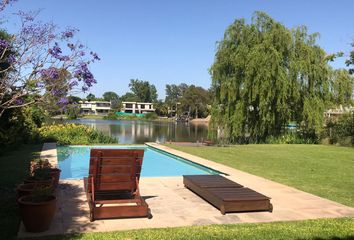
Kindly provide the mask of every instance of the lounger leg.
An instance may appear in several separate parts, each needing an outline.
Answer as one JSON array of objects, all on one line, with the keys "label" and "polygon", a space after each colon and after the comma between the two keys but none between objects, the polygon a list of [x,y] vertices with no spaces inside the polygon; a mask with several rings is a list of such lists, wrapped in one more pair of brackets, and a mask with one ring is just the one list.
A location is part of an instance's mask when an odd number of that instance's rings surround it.
[{"label": "lounger leg", "polygon": [[90,209],[90,222],[93,222],[95,220],[93,214],[93,213]]},{"label": "lounger leg", "polygon": [[152,216],[151,211],[149,207],[148,209],[148,219],[152,219],[153,218],[153,214]]},{"label": "lounger leg", "polygon": [[224,205],[222,205],[221,204],[220,211],[222,214],[223,215],[225,215],[226,214]]},{"label": "lounger leg", "polygon": [[270,205],[269,212],[273,212],[273,206],[270,202]]}]

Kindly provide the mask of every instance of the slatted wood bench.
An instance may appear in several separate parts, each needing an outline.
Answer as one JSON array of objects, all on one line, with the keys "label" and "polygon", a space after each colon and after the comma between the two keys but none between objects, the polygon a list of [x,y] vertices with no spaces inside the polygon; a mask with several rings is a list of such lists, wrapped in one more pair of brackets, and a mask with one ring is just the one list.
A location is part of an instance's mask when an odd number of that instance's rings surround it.
[{"label": "slatted wood bench", "polygon": [[183,175],[183,182],[186,187],[220,210],[222,214],[233,212],[263,211],[272,211],[273,208],[270,202],[270,198],[251,189],[243,187],[243,186],[219,175]]},{"label": "slatted wood bench", "polygon": [[213,141],[209,140],[205,140],[201,143],[204,144],[206,146],[211,146],[215,144]]}]

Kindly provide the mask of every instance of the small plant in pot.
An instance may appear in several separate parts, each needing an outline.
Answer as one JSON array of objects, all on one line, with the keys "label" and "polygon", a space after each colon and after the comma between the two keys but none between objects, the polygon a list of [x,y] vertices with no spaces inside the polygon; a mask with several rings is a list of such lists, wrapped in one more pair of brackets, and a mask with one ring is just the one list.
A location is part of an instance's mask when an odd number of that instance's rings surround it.
[{"label": "small plant in pot", "polygon": [[33,183],[39,186],[48,185],[53,186],[54,177],[53,179],[52,175],[51,177],[50,170],[46,168],[38,168],[33,171],[33,173],[31,173],[29,177],[24,180],[24,183]]},{"label": "small plant in pot", "polygon": [[31,195],[34,189],[40,187],[52,187],[52,183],[23,183],[19,185],[18,185],[16,189],[17,194],[18,198],[23,197],[21,196]]},{"label": "small plant in pot", "polygon": [[31,232],[41,232],[45,231],[49,229],[53,218],[55,214],[57,198],[53,194],[53,189],[50,187],[40,187],[34,189],[31,195],[23,196],[18,199],[18,201],[21,218],[25,227],[26,231]]},{"label": "small plant in pot", "polygon": [[39,159],[35,159],[31,161],[30,171],[33,173],[38,169],[48,169],[51,176],[54,178],[53,183],[53,187],[54,189],[58,186],[61,170],[57,168],[53,168],[52,166],[46,158],[45,160]]}]

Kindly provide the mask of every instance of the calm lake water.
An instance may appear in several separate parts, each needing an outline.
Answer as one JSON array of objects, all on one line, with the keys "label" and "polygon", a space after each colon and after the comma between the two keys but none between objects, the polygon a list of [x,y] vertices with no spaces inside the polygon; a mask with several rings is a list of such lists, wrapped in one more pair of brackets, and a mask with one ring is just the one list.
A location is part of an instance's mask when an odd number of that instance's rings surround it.
[{"label": "calm lake water", "polygon": [[207,139],[208,130],[208,126],[204,124],[166,122],[154,121],[137,121],[115,120],[80,119],[71,121],[69,122],[84,124],[88,125],[111,136],[117,137],[119,139],[119,143],[126,144],[133,144],[135,143],[140,144],[146,142],[165,142],[170,141],[187,142],[185,141],[192,142],[200,141],[203,139]]}]

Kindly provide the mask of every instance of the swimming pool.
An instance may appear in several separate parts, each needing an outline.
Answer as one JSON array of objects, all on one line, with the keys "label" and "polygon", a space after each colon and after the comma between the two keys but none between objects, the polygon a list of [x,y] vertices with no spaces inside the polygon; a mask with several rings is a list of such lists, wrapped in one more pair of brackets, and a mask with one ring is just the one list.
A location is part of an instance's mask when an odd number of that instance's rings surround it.
[{"label": "swimming pool", "polygon": [[61,175],[61,179],[81,179],[87,176],[89,163],[90,150],[92,148],[128,149],[144,149],[144,155],[141,176],[146,177],[176,176],[189,175],[209,174],[213,175],[222,173],[187,160],[159,150],[146,146],[58,146],[57,149],[59,168],[62,170]]}]

